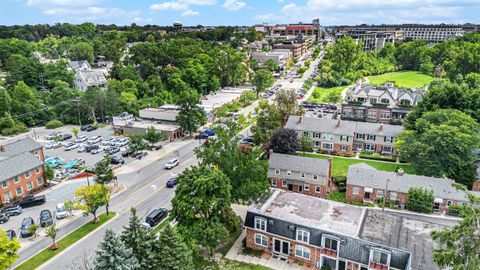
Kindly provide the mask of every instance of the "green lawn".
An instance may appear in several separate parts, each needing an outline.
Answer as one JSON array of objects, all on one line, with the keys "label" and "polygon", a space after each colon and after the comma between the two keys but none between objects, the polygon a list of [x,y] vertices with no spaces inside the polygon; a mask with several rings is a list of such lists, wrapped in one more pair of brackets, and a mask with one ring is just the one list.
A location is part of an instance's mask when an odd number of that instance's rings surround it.
[{"label": "green lawn", "polygon": [[271,269],[263,266],[236,261],[222,258],[218,263],[212,260],[204,260],[199,257],[195,257],[194,260],[195,269],[219,270],[271,270]]},{"label": "green lawn", "polygon": [[[381,162],[369,160],[363,160],[348,158],[339,157],[333,156],[332,172],[332,176],[346,176],[349,166],[354,164],[361,163],[365,163],[379,170],[388,171],[395,171],[399,168],[403,168],[406,174],[407,173],[413,174],[413,169],[411,165],[405,164],[390,163],[386,162]],[[328,159],[331,157],[327,155],[322,155],[310,153],[306,153],[305,156],[324,159]],[[304,155],[303,153],[299,153],[299,155]]]},{"label": "green lawn", "polygon": [[56,250],[52,250],[48,247],[42,251],[21,264],[13,269],[18,270],[32,270],[37,268],[44,263],[76,242],[87,235],[94,230],[104,224],[109,220],[116,216],[116,212],[110,212],[108,217],[105,212],[98,217],[100,221],[94,224],[90,222],[86,223],[58,241],[57,242],[59,248]]},{"label": "green lawn", "polygon": [[434,78],[430,76],[417,71],[400,71],[387,74],[372,76],[367,77],[372,85],[382,85],[387,82],[394,82],[397,87],[411,88],[416,87],[422,87],[426,84],[429,84]]},{"label": "green lawn", "polygon": [[310,96],[307,101],[309,102],[322,103],[327,103],[327,98],[330,92],[334,92],[340,95],[342,90],[349,86],[337,86],[339,87],[325,88],[319,87],[315,87],[315,88]]}]

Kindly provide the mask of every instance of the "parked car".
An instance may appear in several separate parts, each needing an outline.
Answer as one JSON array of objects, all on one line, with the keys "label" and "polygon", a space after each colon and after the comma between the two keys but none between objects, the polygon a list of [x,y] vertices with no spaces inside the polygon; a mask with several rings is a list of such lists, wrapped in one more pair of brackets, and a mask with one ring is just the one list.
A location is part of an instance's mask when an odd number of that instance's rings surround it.
[{"label": "parked car", "polygon": [[87,142],[89,144],[95,144],[99,143],[102,139],[101,136],[94,136],[90,138]]},{"label": "parked car", "polygon": [[105,151],[107,154],[112,155],[120,151],[121,150],[117,147],[113,147],[111,146],[112,147],[107,147],[105,150]]},{"label": "parked car", "polygon": [[148,155],[148,152],[141,152],[137,154],[136,157],[138,159],[142,159],[143,157]]},{"label": "parked car", "polygon": [[244,144],[254,146],[255,144],[252,138],[248,137],[246,138],[244,138],[239,141],[239,145],[243,145],[241,144],[246,145]]},{"label": "parked car", "polygon": [[20,215],[22,212],[22,207],[20,205],[17,205],[9,207],[3,209],[1,212],[3,214],[5,214],[9,216],[13,216]]},{"label": "parked car", "polygon": [[16,238],[17,236],[14,230],[7,230],[5,234],[10,241]]},{"label": "parked car", "polygon": [[177,179],[175,178],[171,178],[167,181],[166,186],[166,187],[171,188],[173,188],[176,184],[177,186]]},{"label": "parked car", "polygon": [[81,131],[85,131],[89,132],[97,129],[98,127],[92,124],[89,124],[81,127]]},{"label": "parked car", "polygon": [[82,153],[86,151],[86,146],[84,145],[80,145],[77,150],[78,153]]},{"label": "parked car", "polygon": [[149,227],[153,227],[159,224],[162,220],[166,218],[168,214],[168,210],[164,208],[159,208],[154,210],[147,216],[145,221],[151,226]]},{"label": "parked car", "polygon": [[85,147],[85,151],[88,153],[92,152],[92,151],[97,149],[100,148],[98,145],[89,145]]},{"label": "parked car", "polygon": [[68,143],[70,144],[65,145],[64,150],[66,151],[70,151],[78,148],[79,146],[78,144],[74,143]]},{"label": "parked car", "polygon": [[45,136],[45,139],[48,140],[53,140],[55,137],[63,135],[62,134],[62,132],[58,131],[54,132],[51,132],[49,135]]},{"label": "parked car", "polygon": [[82,136],[78,136],[75,140],[75,143],[80,143],[84,142],[88,140],[87,136],[83,135],[80,135]]},{"label": "parked car", "polygon": [[62,219],[68,217],[70,215],[69,211],[66,210],[65,207],[64,203],[60,203],[56,205],[55,211],[55,215],[56,219]]},{"label": "parked car", "polygon": [[58,148],[62,146],[62,144],[58,142],[51,142],[47,144],[46,144],[45,148],[47,149]]},{"label": "parked car", "polygon": [[110,160],[111,164],[124,164],[125,162],[121,157],[117,156],[110,156]]},{"label": "parked car", "polygon": [[203,132],[199,133],[199,134],[195,136],[195,139],[206,139],[210,136],[206,133],[204,132]]},{"label": "parked car", "polygon": [[65,141],[71,139],[72,137],[72,135],[70,134],[64,134],[62,135],[61,135],[60,139],[61,141]]},{"label": "parked car", "polygon": [[100,148],[98,148],[91,150],[92,155],[93,154],[97,154],[100,153],[104,151],[104,148],[98,147]]},{"label": "parked car", "polygon": [[165,169],[172,169],[177,166],[179,165],[179,163],[178,159],[174,158],[176,159],[172,159],[165,164]]},{"label": "parked car", "polygon": [[36,196],[32,195],[25,196],[22,200],[14,202],[14,205],[18,205],[24,208],[41,205],[46,202],[46,198],[45,195]]},{"label": "parked car", "polygon": [[26,237],[32,236],[32,234],[29,230],[30,227],[35,223],[32,217],[27,217],[23,219],[21,224],[20,233],[21,237],[25,238]]},{"label": "parked car", "polygon": [[53,224],[53,217],[51,211],[47,209],[45,209],[40,212],[40,220],[39,218],[40,225],[41,227],[45,227]]},{"label": "parked car", "polygon": [[9,215],[8,215],[5,213],[0,213],[0,224],[2,224],[8,221],[9,219]]},{"label": "parked car", "polygon": [[122,153],[122,157],[128,157],[132,155],[133,155],[134,152],[133,149],[128,149],[123,152]]},{"label": "parked car", "polygon": [[127,140],[123,140],[121,141],[117,141],[115,144],[116,146],[121,147],[125,146],[129,144],[129,141]]}]

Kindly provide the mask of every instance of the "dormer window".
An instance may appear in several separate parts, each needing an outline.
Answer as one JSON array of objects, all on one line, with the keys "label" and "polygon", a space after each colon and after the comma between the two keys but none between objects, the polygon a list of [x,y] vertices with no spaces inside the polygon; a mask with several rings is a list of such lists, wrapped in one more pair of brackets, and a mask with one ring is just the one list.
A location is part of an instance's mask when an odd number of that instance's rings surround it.
[{"label": "dormer window", "polygon": [[322,247],[325,249],[333,250],[334,251],[338,251],[338,239],[331,237],[326,236],[322,238],[323,242]]},{"label": "dormer window", "polygon": [[275,174],[280,174],[280,170],[279,169],[275,169]]},{"label": "dormer window", "polygon": [[287,173],[288,176],[292,176],[290,175],[292,174],[290,170],[288,170]]},{"label": "dormer window", "polygon": [[310,232],[308,230],[302,229],[297,229],[296,236],[296,240],[301,242],[308,243],[309,243]]},{"label": "dormer window", "polygon": [[314,174],[313,176],[312,174],[312,179],[314,180],[318,180],[318,175]]},{"label": "dormer window", "polygon": [[255,217],[254,220],[255,225],[255,229],[265,231],[267,230],[267,220],[264,218],[259,217]]}]

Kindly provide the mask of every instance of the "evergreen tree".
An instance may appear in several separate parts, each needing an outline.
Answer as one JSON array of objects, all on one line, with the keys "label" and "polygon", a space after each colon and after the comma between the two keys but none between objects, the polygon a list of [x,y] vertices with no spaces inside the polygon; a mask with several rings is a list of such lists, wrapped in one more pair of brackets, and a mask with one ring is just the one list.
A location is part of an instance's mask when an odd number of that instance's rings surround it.
[{"label": "evergreen tree", "polygon": [[94,259],[94,263],[93,270],[130,270],[141,269],[136,259],[132,254],[132,250],[124,245],[120,239],[111,229],[107,229],[103,240],[96,251],[96,255]]},{"label": "evergreen tree", "polygon": [[124,229],[120,237],[122,241],[126,247],[132,250],[133,257],[135,257],[139,264],[141,269],[154,269],[155,264],[156,256],[154,249],[155,236],[147,231],[147,229],[141,224],[135,208],[131,208],[131,215],[129,223]]},{"label": "evergreen tree", "polygon": [[193,264],[193,259],[191,251],[178,233],[169,225],[166,226],[160,235],[159,241],[157,242],[158,248],[158,263],[156,264],[160,270],[183,270],[194,269]]}]

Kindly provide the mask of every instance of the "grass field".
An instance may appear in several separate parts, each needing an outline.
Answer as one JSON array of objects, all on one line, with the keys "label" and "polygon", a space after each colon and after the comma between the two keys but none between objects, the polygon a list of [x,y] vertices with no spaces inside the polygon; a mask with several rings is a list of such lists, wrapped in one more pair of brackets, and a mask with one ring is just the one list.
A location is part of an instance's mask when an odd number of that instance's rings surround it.
[{"label": "grass field", "polygon": [[334,92],[341,95],[341,91],[348,86],[338,86],[340,87],[325,88],[319,87],[315,87],[315,88],[310,96],[307,101],[309,102],[322,103],[327,103],[327,98],[329,94],[329,93]]},{"label": "grass field", "polygon": [[57,242],[58,246],[58,250],[52,250],[48,247],[43,250],[20,265],[13,269],[18,270],[30,270],[37,269],[41,265],[73,244],[90,233],[91,232],[104,224],[109,220],[116,216],[116,213],[110,211],[108,216],[104,213],[98,216],[98,222],[94,224],[90,222],[86,223],[69,234],[58,241]]},{"label": "grass field", "polygon": [[223,258],[218,262],[214,261],[208,261],[198,257],[195,257],[194,260],[195,269],[221,270],[271,270],[271,269],[263,266],[236,261]]},{"label": "grass field", "polygon": [[387,82],[394,82],[397,87],[410,88],[417,87],[422,87],[426,84],[429,84],[434,78],[430,76],[417,71],[398,71],[400,72],[395,72],[387,74],[372,76],[367,77],[372,85],[382,85]]},{"label": "grass field", "polygon": [[[414,169],[410,165],[406,164],[399,164],[395,163],[383,162],[368,160],[362,160],[349,158],[339,157],[333,156],[332,173],[333,176],[346,176],[349,166],[359,163],[365,163],[379,170],[388,171],[395,171],[399,168],[403,168],[404,172],[412,174]],[[323,155],[308,153],[306,153],[305,156],[324,159],[328,159],[331,157],[327,155]],[[297,155],[304,155],[302,152]]]}]

